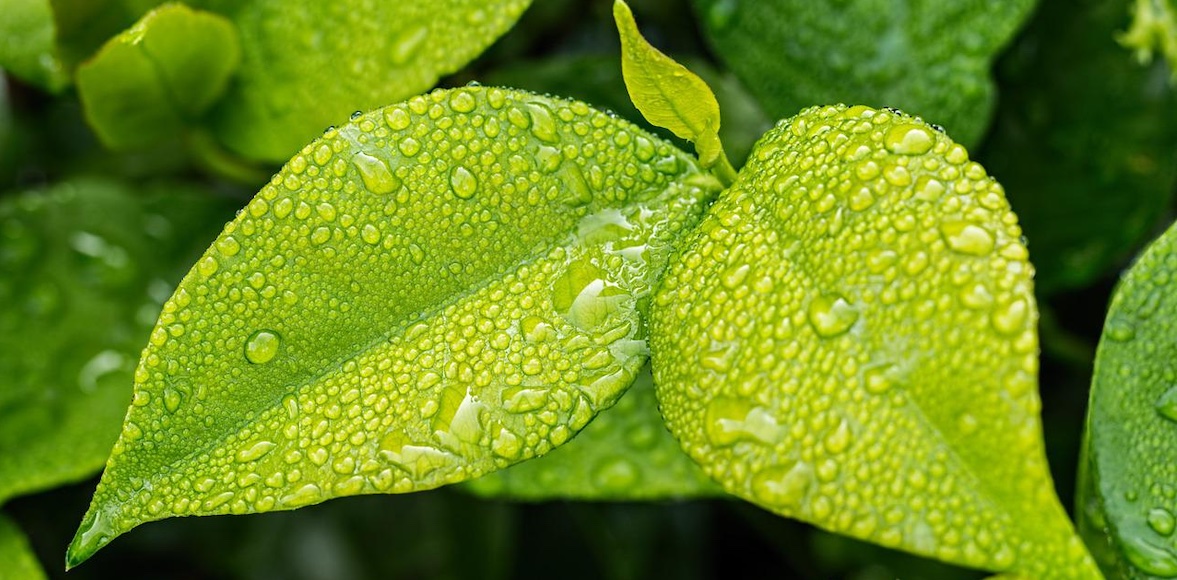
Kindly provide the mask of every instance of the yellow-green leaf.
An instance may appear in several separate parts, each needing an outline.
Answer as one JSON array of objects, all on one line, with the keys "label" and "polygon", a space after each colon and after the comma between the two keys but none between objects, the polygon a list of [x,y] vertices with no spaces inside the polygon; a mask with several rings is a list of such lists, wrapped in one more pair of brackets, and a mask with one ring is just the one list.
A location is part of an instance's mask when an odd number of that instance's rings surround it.
[{"label": "yellow-green leaf", "polygon": [[117,148],[139,147],[176,134],[195,121],[221,96],[240,60],[240,48],[235,26],[224,17],[211,13],[193,10],[182,4],[165,4],[147,14],[131,28],[112,39],[90,60],[79,67],[77,73],[78,89],[89,123],[105,144]]},{"label": "yellow-green leaf", "polygon": [[559,499],[633,501],[717,495],[718,488],[683,451],[668,431],[658,410],[651,374],[647,365],[630,388],[613,407],[601,413],[569,443],[540,458],[529,460],[469,482],[466,487],[477,495],[524,500],[546,500]]},{"label": "yellow-green leaf", "polygon": [[46,576],[41,566],[23,534],[16,524],[0,513],[0,580],[44,580]]},{"label": "yellow-green leaf", "polygon": [[1044,578],[1096,578],[1100,576],[1054,494],[1042,444],[1036,374],[1038,350],[1032,276],[1020,230],[999,186],[960,146],[919,119],[891,111],[835,106],[809,109],[779,125],[760,140],[734,185],[720,198],[668,268],[651,311],[651,348],[658,399],[671,430],[687,451],[726,490],[783,515],[809,521],[826,529],[962,565]]},{"label": "yellow-green leaf", "polygon": [[1177,79],[1177,23],[1177,11],[1170,0],[1136,0],[1133,4],[1133,18],[1130,28],[1119,36],[1119,41],[1125,46],[1134,50],[1138,59],[1144,64],[1151,61],[1155,52],[1159,52],[1169,63],[1174,79]]},{"label": "yellow-green leaf", "polygon": [[289,510],[345,495],[410,492],[461,481],[543,454],[568,440],[625,391],[646,359],[645,326],[639,316],[680,232],[694,225],[719,185],[687,155],[627,122],[579,103],[497,88],[468,87],[431,93],[357,117],[313,142],[292,159],[225,230],[166,303],[136,372],[134,401],[91,506],[67,555],[73,565],[139,523],[175,516]]},{"label": "yellow-green leaf", "polygon": [[1177,349],[1173,334],[1177,313],[1173,279],[1177,274],[1177,227],[1172,227],[1147,248],[1119,283],[1111,302],[1097,352],[1088,413],[1084,463],[1080,481],[1080,525],[1093,541],[1110,541],[1100,554],[1108,559],[1108,573],[1125,578],[1171,578],[1177,575],[1177,545],[1173,544],[1177,521],[1177,468],[1173,460],[1177,447],[1177,386],[1175,380]]},{"label": "yellow-green leaf", "polygon": [[721,119],[718,103],[709,86],[699,77],[648,43],[638,30],[631,11],[623,0],[614,0],[613,13],[621,39],[623,76],[631,99],[640,112],[651,124],[668,129],[677,136],[696,144],[700,162],[706,168],[718,167],[724,179],[734,178],[734,173],[724,153],[718,134]]}]

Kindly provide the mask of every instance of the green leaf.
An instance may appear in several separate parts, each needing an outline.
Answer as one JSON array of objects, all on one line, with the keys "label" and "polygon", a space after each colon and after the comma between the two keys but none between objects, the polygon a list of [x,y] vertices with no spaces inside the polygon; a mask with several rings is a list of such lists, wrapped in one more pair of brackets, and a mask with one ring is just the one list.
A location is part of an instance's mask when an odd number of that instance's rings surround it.
[{"label": "green leaf", "polygon": [[0,504],[14,496],[90,477],[101,467],[115,441],[131,394],[131,371],[161,305],[183,272],[177,267],[193,257],[213,235],[209,223],[215,224],[228,213],[226,204],[185,190],[167,186],[167,200],[157,193],[146,198],[108,181],[76,180],[47,190],[5,198],[0,204],[0,303],[7,305],[0,312]]},{"label": "green leaf", "polygon": [[[1133,18],[1130,28],[1117,38],[1124,46],[1134,50],[1139,61],[1143,63],[1151,62],[1155,51],[1160,53],[1170,64],[1171,70],[1177,61],[1177,12],[1169,0],[1136,0],[1133,5]],[[1177,80],[1177,69],[1171,73],[1173,79]]]},{"label": "green leaf", "polygon": [[0,513],[0,564],[0,580],[41,580],[46,578],[44,571],[35,556],[26,538],[16,524]]},{"label": "green leaf", "polygon": [[[631,121],[668,138],[673,135],[668,130],[650,125],[631,102],[617,62],[619,56],[614,55],[560,55],[529,61],[516,61],[488,72],[484,78],[485,84],[515,87],[541,93],[560,95],[584,101],[613,111]],[[687,59],[685,63],[711,86],[727,121],[719,127],[720,141],[726,144],[732,160],[738,165],[742,164],[755,142],[772,124],[755,100],[732,73],[719,70],[699,59]]]},{"label": "green leaf", "polygon": [[478,495],[525,500],[544,500],[559,499],[632,501],[716,495],[716,487],[690,458],[685,455],[667,430],[658,409],[648,365],[640,373],[632,386],[612,408],[600,414],[569,443],[542,457],[521,463],[469,482],[465,487]]},{"label": "green leaf", "polygon": [[212,120],[214,130],[229,147],[244,156],[270,161],[283,161],[330,125],[342,124],[353,111],[371,109],[408,98],[435,85],[440,77],[461,68],[510,28],[527,7],[531,0],[435,0],[428,2],[369,2],[324,2],[317,0],[204,0],[195,4],[225,15],[239,27],[243,54],[241,69]]},{"label": "green leaf", "polygon": [[55,26],[50,0],[7,0],[4,5],[4,16],[0,20],[0,67],[18,77],[52,92],[58,92],[68,84],[68,74],[55,53]]},{"label": "green leaf", "polygon": [[963,148],[914,117],[862,107],[811,108],[777,126],[760,141],[738,179],[680,246],[684,249],[669,266],[650,313],[651,347],[657,396],[669,426],[690,456],[729,492],[774,511],[834,531],[962,565],[1047,578],[1099,577],[1053,492],[1038,419],[1036,313],[1030,266],[1017,224],[998,186]]},{"label": "green leaf", "polygon": [[1144,70],[1110,39],[1124,21],[1124,7],[1114,3],[1077,3],[1066,0],[1047,0],[998,70],[1004,91],[991,136],[980,156],[984,164],[1006,187],[1010,202],[1020,219],[1035,257],[1037,291],[1041,294],[1081,287],[1118,268],[1164,225],[1162,219],[1172,199],[1177,176],[1174,154],[1177,149],[1177,96],[1165,80],[1167,72],[1160,62]]},{"label": "green leaf", "polygon": [[91,126],[106,145],[113,148],[141,147],[175,134],[194,121],[223,94],[230,76],[237,67],[241,56],[237,34],[233,24],[221,16],[191,9],[181,4],[166,4],[147,14],[129,30],[112,39],[90,60],[79,67],[77,73],[78,90]]},{"label": "green leaf", "polygon": [[718,103],[709,86],[699,77],[648,43],[638,30],[631,11],[623,0],[615,0],[613,7],[614,18],[620,35],[622,55],[622,69],[627,89],[634,105],[651,124],[668,129],[680,138],[695,143],[701,164],[705,168],[716,167],[725,182],[730,183],[735,173],[725,155],[718,134],[721,119]]},{"label": "green leaf", "polygon": [[814,103],[842,102],[897,107],[945,127],[950,135],[967,147],[978,143],[988,127],[994,102],[994,88],[989,76],[992,60],[1034,8],[1034,0],[972,0],[915,4],[898,0],[848,0],[836,3],[801,0],[694,0],[706,36],[718,54],[762,101],[770,117],[786,117]]},{"label": "green leaf", "polygon": [[164,307],[135,376],[135,401],[67,560],[74,566],[119,534],[141,523],[178,515],[240,513],[292,509],[338,496],[414,491],[462,481],[546,452],[566,441],[625,391],[646,359],[642,310],[679,233],[694,224],[719,185],[685,154],[623,121],[579,103],[503,89],[470,87],[432,93],[358,117],[302,149],[228,226]]},{"label": "green leaf", "polygon": [[1168,578],[1177,575],[1177,547],[1173,539],[1177,510],[1173,491],[1177,484],[1177,468],[1172,460],[1177,450],[1177,390],[1174,386],[1177,352],[1173,339],[1173,324],[1177,316],[1177,302],[1174,298],[1173,281],[1177,271],[1177,228],[1171,227],[1141,255],[1133,267],[1124,275],[1112,299],[1097,352],[1090,400],[1086,438],[1086,473],[1079,484],[1089,492],[1086,499],[1095,503],[1081,506],[1079,513],[1083,526],[1108,530],[1117,562],[1116,576],[1127,578]]}]

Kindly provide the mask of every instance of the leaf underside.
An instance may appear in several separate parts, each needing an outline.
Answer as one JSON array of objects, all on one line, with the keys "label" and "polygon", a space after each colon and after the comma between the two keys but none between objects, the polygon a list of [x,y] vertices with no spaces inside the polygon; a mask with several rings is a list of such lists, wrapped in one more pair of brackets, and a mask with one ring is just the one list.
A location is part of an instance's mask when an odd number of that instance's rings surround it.
[{"label": "leaf underside", "polygon": [[718,495],[719,489],[682,450],[667,430],[658,409],[648,365],[640,373],[630,388],[613,407],[601,413],[569,443],[543,457],[524,462],[468,482],[465,488],[480,496],[535,501],[559,499],[623,501],[674,499]]},{"label": "leaf underside", "polygon": [[1177,272],[1177,230],[1171,227],[1141,255],[1133,267],[1126,273],[1113,296],[1097,353],[1089,409],[1085,447],[1087,480],[1079,482],[1088,494],[1079,512],[1081,527],[1109,534],[1114,559],[1109,573],[1128,578],[1169,578],[1177,576],[1177,538],[1173,537],[1177,520],[1177,468],[1171,459],[1177,454],[1177,390],[1174,379],[1177,374],[1177,347],[1172,339],[1177,307],[1172,284]]},{"label": "leaf underside", "polygon": [[116,536],[142,522],[173,516],[288,510],[343,495],[409,492],[461,481],[543,454],[567,440],[624,392],[646,359],[645,330],[639,314],[679,232],[695,223],[718,186],[687,155],[626,122],[578,103],[498,88],[471,87],[432,93],[364,115],[311,143],[290,161],[224,231],[166,304],[135,375],[135,401],[67,560],[75,565]]},{"label": "leaf underside", "polygon": [[733,187],[719,199],[669,267],[651,311],[651,349],[657,395],[669,427],[691,456],[729,492],[775,511],[841,533],[963,565],[1048,578],[1099,577],[1052,490],[1038,416],[1036,314],[1027,252],[999,185],[960,146],[917,119],[894,112],[839,106],[809,109],[777,126],[760,141]]},{"label": "leaf underside", "polygon": [[208,225],[232,215],[229,205],[204,194],[170,186],[136,192],[116,183],[82,178],[44,190],[9,197],[0,202],[0,302],[6,306],[0,310],[0,505],[12,497],[89,477],[101,467],[117,437],[131,392],[132,370],[161,306],[182,274],[179,266],[194,258],[215,233]]},{"label": "leaf underside", "polygon": [[1035,6],[1033,0],[979,0],[914,3],[903,0],[852,0],[835,4],[797,0],[734,1],[730,0],[694,0],[705,33],[718,54],[761,100],[771,117],[782,118],[814,103],[853,103],[897,107],[945,127],[957,141],[969,147],[979,142],[989,123],[995,94],[989,72],[992,60]]}]

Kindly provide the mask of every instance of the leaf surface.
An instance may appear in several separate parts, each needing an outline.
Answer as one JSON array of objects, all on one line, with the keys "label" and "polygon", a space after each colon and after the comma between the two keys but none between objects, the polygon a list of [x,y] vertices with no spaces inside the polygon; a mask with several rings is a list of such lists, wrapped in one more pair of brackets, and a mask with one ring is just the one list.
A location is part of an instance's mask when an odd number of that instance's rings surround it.
[{"label": "leaf surface", "polygon": [[811,2],[807,0],[694,0],[705,33],[718,54],[760,99],[772,118],[785,118],[814,103],[853,103],[897,107],[945,127],[950,135],[967,147],[979,142],[988,126],[994,102],[994,89],[989,74],[992,58],[1006,44],[1034,6],[1034,0],[970,0],[958,2],[910,2],[903,0],[851,0],[837,3]]},{"label": "leaf surface", "polygon": [[42,580],[46,578],[45,573],[28,543],[27,539],[15,523],[0,513],[0,563],[4,563],[0,570],[0,580]]},{"label": "leaf surface", "polygon": [[76,180],[49,189],[12,196],[0,202],[0,303],[7,305],[0,312],[0,505],[12,497],[89,477],[101,467],[114,443],[131,394],[132,370],[156,315],[182,273],[179,266],[192,259],[213,236],[213,226],[232,213],[225,203],[187,190],[167,187],[166,202],[159,192],[134,192],[110,181]]},{"label": "leaf surface", "polygon": [[638,376],[630,388],[613,407],[601,413],[569,443],[540,458],[520,463],[469,482],[465,487],[478,495],[531,501],[558,499],[636,501],[716,495],[718,488],[683,451],[670,434],[658,410],[651,374],[647,365]]},{"label": "leaf surface", "polygon": [[91,126],[106,145],[113,148],[141,147],[175,134],[194,121],[221,96],[241,57],[236,29],[230,21],[215,14],[193,10],[181,4],[164,5],[150,12],[131,28],[112,39],[91,59],[79,67],[77,73],[78,90]]},{"label": "leaf surface", "polygon": [[1043,449],[1038,413],[1036,312],[1026,248],[999,185],[958,145],[918,119],[889,111],[839,106],[809,109],[777,126],[760,141],[736,182],[680,245],[684,248],[668,269],[651,310],[651,348],[657,396],[670,429],[686,450],[725,490],[783,515],[811,522],[830,530],[958,564],[1045,578],[1099,577],[1054,493]]},{"label": "leaf surface", "polygon": [[694,224],[719,185],[686,155],[632,125],[582,104],[503,89],[472,87],[431,93],[362,116],[312,142],[290,161],[224,231],[165,306],[135,375],[135,399],[95,497],[68,554],[75,565],[116,536],[141,523],[176,515],[240,513],[292,509],[344,495],[409,492],[462,481],[543,453],[563,443],[623,393],[647,358],[641,311],[680,231]]},{"label": "leaf surface", "polygon": [[1116,560],[1110,573],[1127,578],[1168,578],[1177,576],[1177,547],[1173,536],[1177,519],[1177,500],[1172,491],[1177,488],[1177,468],[1172,460],[1177,451],[1177,389],[1175,383],[1177,348],[1173,340],[1174,321],[1177,317],[1177,301],[1174,297],[1173,280],[1177,273],[1177,229],[1171,227],[1141,255],[1131,269],[1125,274],[1113,296],[1097,352],[1088,414],[1085,473],[1079,485],[1088,493],[1079,511],[1081,526],[1109,532],[1112,549],[1106,552]]},{"label": "leaf surface", "polygon": [[316,0],[204,0],[193,4],[225,15],[239,27],[243,56],[240,72],[212,118],[213,130],[230,148],[247,157],[270,161],[284,161],[328,126],[342,124],[353,111],[371,109],[408,98],[434,86],[441,76],[455,71],[474,58],[511,27],[529,5],[531,0],[435,0],[428,2],[323,2]]},{"label": "leaf surface", "polygon": [[980,154],[983,163],[1006,187],[1012,208],[1017,212],[1035,258],[1037,291],[1042,295],[1080,287],[1121,267],[1149,238],[1163,228],[1162,219],[1172,199],[1177,176],[1177,95],[1167,81],[1163,63],[1141,68],[1124,49],[1110,39],[1125,20],[1124,6],[1108,3],[1047,0],[997,70],[999,78],[1005,88],[991,137]]}]

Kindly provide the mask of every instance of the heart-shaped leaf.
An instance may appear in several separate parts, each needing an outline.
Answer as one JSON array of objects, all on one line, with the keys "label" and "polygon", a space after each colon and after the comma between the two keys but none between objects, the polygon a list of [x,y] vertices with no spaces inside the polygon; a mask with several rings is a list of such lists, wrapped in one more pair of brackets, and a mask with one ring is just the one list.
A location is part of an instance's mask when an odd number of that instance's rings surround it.
[{"label": "heart-shaped leaf", "polygon": [[841,533],[963,565],[1046,578],[1099,577],[1052,490],[1038,419],[1036,312],[1026,248],[999,185],[961,147],[920,120],[896,112],[841,106],[809,109],[773,128],[758,144],[736,182],[680,245],[684,248],[668,269],[651,312],[651,346],[657,395],[670,428],[691,457],[730,492],[776,512]]},{"label": "heart-shaped leaf", "polygon": [[229,205],[202,192],[169,186],[138,192],[108,181],[76,180],[49,189],[5,198],[0,204],[0,316],[0,505],[10,498],[88,477],[100,469],[117,437],[131,393],[132,370],[162,304],[183,273],[182,267],[198,256],[224,219],[233,214]]},{"label": "heart-shaped leaf", "polygon": [[1108,532],[1112,549],[1104,551],[1114,560],[1110,572],[1125,578],[1169,578],[1177,576],[1177,496],[1177,469],[1172,458],[1177,455],[1177,356],[1177,344],[1173,339],[1177,308],[1174,281],[1177,276],[1177,228],[1172,227],[1142,254],[1136,263],[1123,277],[1112,299],[1097,353],[1087,422],[1085,472],[1079,486],[1084,492],[1079,511],[1081,527]]},{"label": "heart-shaped leaf", "polygon": [[181,4],[167,4],[150,12],[130,29],[112,39],[96,55],[77,69],[77,87],[90,124],[105,144],[115,148],[127,148],[146,145],[178,132],[186,125],[194,121],[223,93],[230,75],[240,63],[240,50],[235,26],[225,18],[211,13],[193,10]]},{"label": "heart-shaped leaf", "polygon": [[995,91],[989,73],[992,59],[1013,35],[1035,4],[1034,0],[973,0],[914,4],[905,0],[848,0],[835,3],[804,0],[695,0],[705,34],[722,59],[739,75],[774,118],[786,117],[811,104],[844,102],[899,107],[946,127],[956,139],[968,147],[979,142],[989,124]]},{"label": "heart-shaped leaf", "polygon": [[0,578],[7,580],[44,580],[46,576],[30,547],[26,538],[16,524],[0,513],[0,562],[3,566],[0,570]]},{"label": "heart-shaped leaf", "polygon": [[720,490],[681,449],[676,440],[670,435],[658,410],[649,366],[644,368],[630,388],[613,407],[601,413],[569,443],[542,457],[521,463],[469,482],[465,487],[478,495],[525,500],[574,499],[583,500],[633,501],[714,495]]},{"label": "heart-shaped leaf", "polygon": [[646,359],[645,328],[639,316],[680,232],[694,225],[719,185],[688,156],[626,122],[579,103],[497,88],[470,87],[432,93],[358,117],[307,146],[287,164],[226,229],[167,302],[135,375],[135,401],[67,560],[76,565],[114,537],[140,523],[177,515],[240,513],[291,509],[343,495],[409,492],[461,481],[544,453],[564,442],[623,394]]}]

